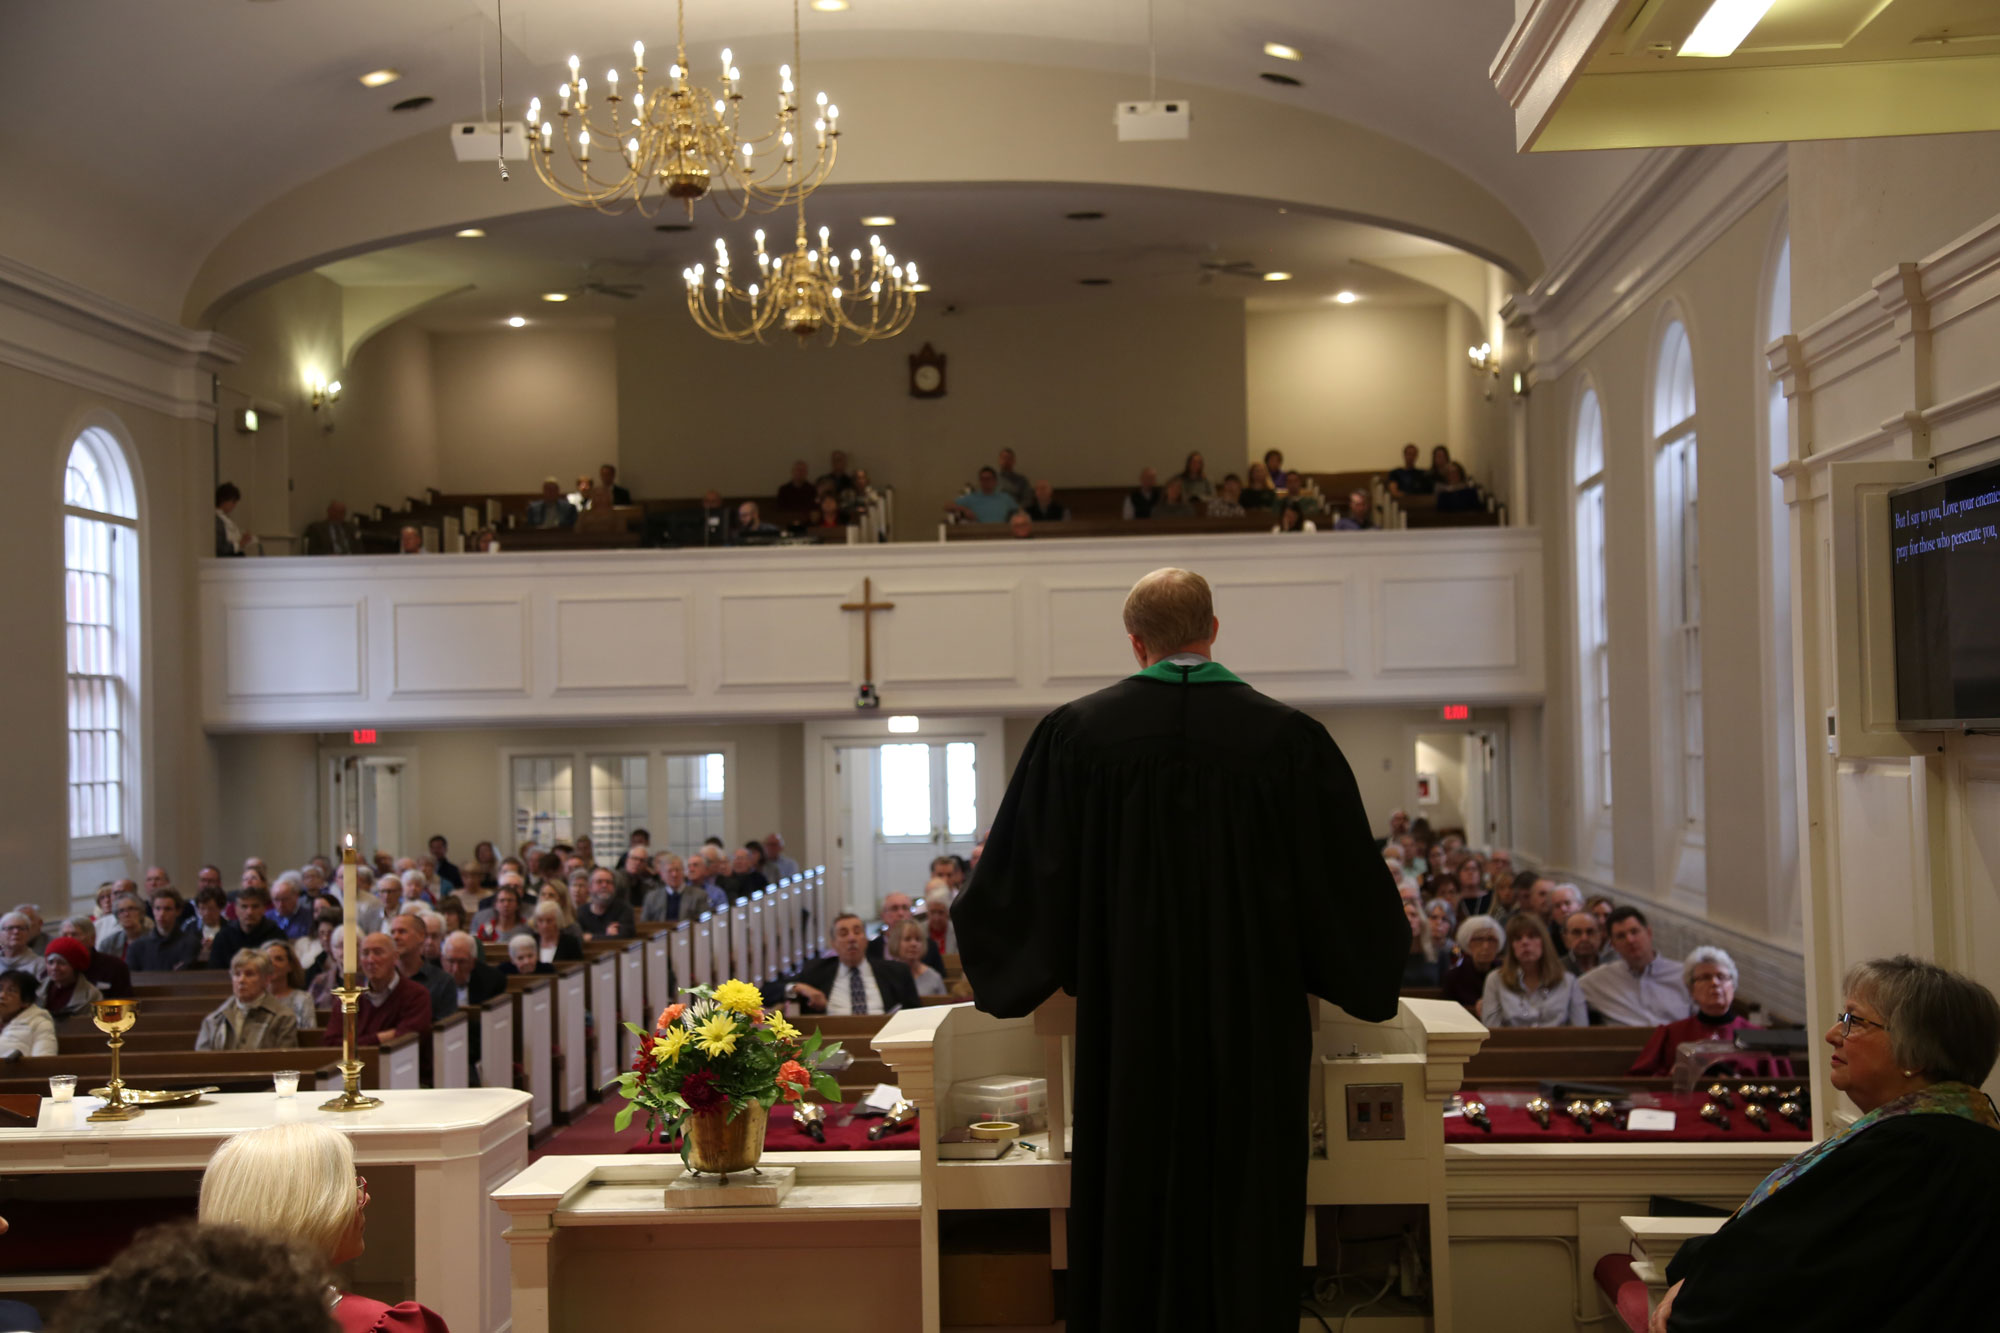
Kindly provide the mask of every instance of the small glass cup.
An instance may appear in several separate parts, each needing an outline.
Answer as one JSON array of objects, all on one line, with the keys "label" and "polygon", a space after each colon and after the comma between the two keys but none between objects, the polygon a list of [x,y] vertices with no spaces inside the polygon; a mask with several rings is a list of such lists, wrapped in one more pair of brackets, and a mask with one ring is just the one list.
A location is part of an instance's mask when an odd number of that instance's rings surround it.
[{"label": "small glass cup", "polygon": [[50,1076],[49,1081],[51,1099],[56,1102],[69,1102],[73,1100],[77,1083],[77,1076],[72,1074],[59,1074]]},{"label": "small glass cup", "polygon": [[296,1095],[300,1074],[297,1070],[280,1070],[272,1072],[274,1091],[278,1097],[288,1098]]}]

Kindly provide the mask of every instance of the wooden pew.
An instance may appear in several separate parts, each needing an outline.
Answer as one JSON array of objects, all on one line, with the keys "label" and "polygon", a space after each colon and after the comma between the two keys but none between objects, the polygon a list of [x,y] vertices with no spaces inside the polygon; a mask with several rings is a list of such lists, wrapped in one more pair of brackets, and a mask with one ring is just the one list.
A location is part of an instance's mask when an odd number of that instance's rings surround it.
[{"label": "wooden pew", "polygon": [[[242,1079],[256,1074],[268,1090],[271,1073],[280,1069],[313,1070],[341,1058],[336,1047],[310,1046],[281,1050],[216,1052],[127,1052],[121,1055],[121,1076],[136,1087],[149,1087],[155,1079],[182,1079],[178,1087],[220,1082],[224,1075]],[[356,1052],[363,1066],[361,1078],[363,1088],[417,1088],[420,1084],[421,1034],[401,1034],[382,1046],[362,1046]],[[109,1050],[101,1048],[83,1053],[24,1059],[5,1066],[7,1080],[39,1080],[41,1092],[46,1093],[48,1076],[65,1073],[77,1074],[81,1085],[98,1086],[109,1077]]]},{"label": "wooden pew", "polygon": [[[150,1091],[168,1091],[212,1086],[222,1092],[269,1093],[273,1091],[272,1070],[239,1070],[211,1068],[197,1071],[176,1073],[155,1072],[127,1082]],[[301,1062],[283,1068],[296,1068],[300,1075],[300,1095],[315,1091],[339,1091],[344,1084],[336,1060],[317,1064]],[[0,1077],[0,1095],[32,1095],[46,1097],[49,1089],[47,1076],[17,1077],[10,1073]],[[80,1096],[108,1081],[108,1064],[101,1066],[94,1075],[79,1076]]]},{"label": "wooden pew", "polygon": [[[1261,510],[1230,518],[1157,518],[1142,520],[1076,518],[1034,525],[1030,540],[1103,537],[1145,537],[1256,533],[1268,533],[1278,521],[1275,511]],[[1016,540],[1007,523],[960,523],[945,527],[946,542]]]},{"label": "wooden pew", "polygon": [[551,991],[556,1114],[566,1119],[582,1113],[588,1102],[590,1079],[589,1049],[587,1039],[588,963],[567,961],[557,963]]},{"label": "wooden pew", "polygon": [[586,1025],[588,1097],[596,1098],[619,1071],[619,967],[617,954],[625,945],[591,941],[585,944],[585,1011],[589,1020]]},{"label": "wooden pew", "polygon": [[472,1086],[470,1074],[471,1062],[470,1018],[471,1010],[461,1009],[433,1022],[433,1027],[423,1046],[422,1074],[424,1086],[432,1088],[466,1088]]},{"label": "wooden pew", "polygon": [[[556,1080],[554,1060],[555,1024],[554,996],[556,978],[548,975],[509,976],[508,980],[509,998],[514,1001],[513,1061],[520,1067],[531,1101],[530,1129],[537,1134],[553,1127],[556,1097]],[[488,1086],[512,1086],[512,1068],[504,1084],[490,1073]]]},{"label": "wooden pew", "polygon": [[515,1014],[518,1002],[512,994],[502,994],[478,1005],[467,1006],[464,1011],[473,1030],[478,1031],[480,1056],[468,1082],[470,1086],[512,1088],[516,1025]]}]

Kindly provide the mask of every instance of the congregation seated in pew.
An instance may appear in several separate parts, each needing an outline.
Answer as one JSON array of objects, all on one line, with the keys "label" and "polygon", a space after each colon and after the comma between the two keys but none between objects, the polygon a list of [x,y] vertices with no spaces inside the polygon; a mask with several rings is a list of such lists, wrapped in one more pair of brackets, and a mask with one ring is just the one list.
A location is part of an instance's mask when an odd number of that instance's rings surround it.
[{"label": "congregation seated in pew", "polygon": [[49,942],[45,957],[45,979],[43,993],[43,1006],[55,1019],[88,1011],[94,1002],[105,996],[85,975],[92,951],[78,939],[65,935]]},{"label": "congregation seated in pew", "polygon": [[269,995],[270,958],[252,947],[239,950],[229,962],[232,995],[204,1019],[194,1042],[195,1051],[290,1049],[300,1046],[298,1020],[293,1008]]},{"label": "congregation seated in pew", "polygon": [[53,1056],[58,1053],[57,1039],[52,1016],[36,1002],[40,985],[34,974],[19,970],[0,971],[0,1062]]}]

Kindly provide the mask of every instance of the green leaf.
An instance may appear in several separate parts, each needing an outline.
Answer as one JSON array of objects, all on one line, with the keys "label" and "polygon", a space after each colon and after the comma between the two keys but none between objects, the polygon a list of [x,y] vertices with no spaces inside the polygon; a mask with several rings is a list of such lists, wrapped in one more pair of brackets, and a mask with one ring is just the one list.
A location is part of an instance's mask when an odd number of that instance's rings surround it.
[{"label": "green leaf", "polygon": [[830,1075],[815,1072],[812,1081],[812,1086],[817,1093],[830,1103],[840,1103],[842,1099],[841,1089],[837,1081]]},{"label": "green leaf", "polygon": [[614,1118],[614,1131],[620,1133],[626,1132],[635,1113],[639,1109],[637,1103],[629,1102],[617,1112]]},{"label": "green leaf", "polygon": [[823,1041],[823,1036],[820,1030],[816,1029],[803,1048],[803,1055],[808,1058],[814,1055],[820,1048]]},{"label": "green leaf", "polygon": [[649,1030],[633,1022],[626,1021],[623,1026],[630,1031],[642,1037],[649,1037],[652,1035]]}]

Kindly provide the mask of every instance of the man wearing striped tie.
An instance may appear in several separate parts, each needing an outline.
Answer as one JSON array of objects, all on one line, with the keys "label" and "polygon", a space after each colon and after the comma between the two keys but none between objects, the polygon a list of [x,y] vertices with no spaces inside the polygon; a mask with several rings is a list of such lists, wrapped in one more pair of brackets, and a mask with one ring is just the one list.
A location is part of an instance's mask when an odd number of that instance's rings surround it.
[{"label": "man wearing striped tie", "polygon": [[911,972],[905,964],[893,960],[869,958],[866,954],[868,940],[865,920],[853,913],[844,913],[833,921],[833,955],[809,962],[785,988],[798,1002],[802,1012],[835,1015],[887,1013],[902,1007],[916,1008],[921,1004]]}]

